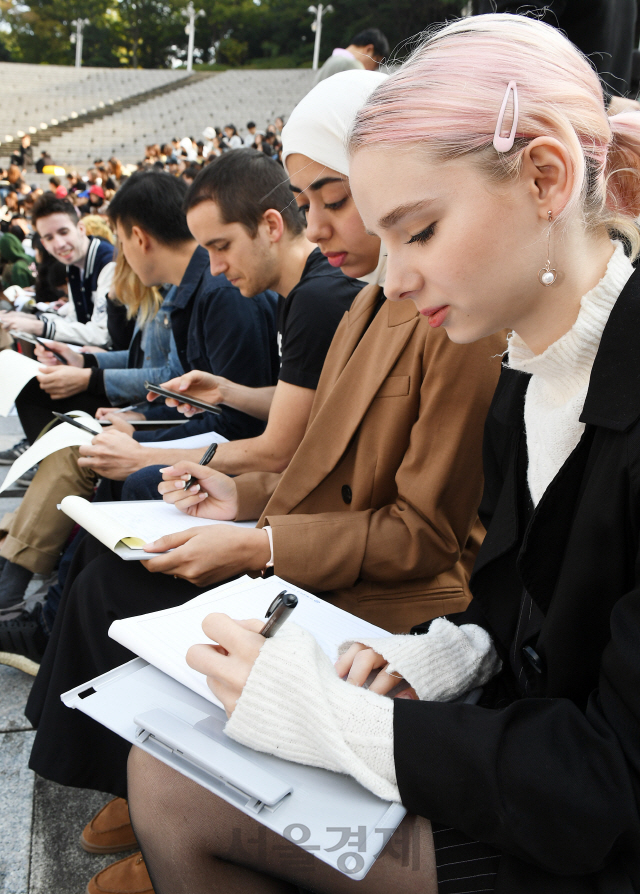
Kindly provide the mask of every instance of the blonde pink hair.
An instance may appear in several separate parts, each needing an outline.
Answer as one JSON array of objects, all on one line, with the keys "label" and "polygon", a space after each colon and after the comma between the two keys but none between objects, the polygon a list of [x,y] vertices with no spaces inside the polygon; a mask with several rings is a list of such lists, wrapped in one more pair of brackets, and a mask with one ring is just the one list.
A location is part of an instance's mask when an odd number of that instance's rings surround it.
[{"label": "blonde pink hair", "polygon": [[[563,143],[571,158],[575,175],[573,193],[560,218],[580,212],[587,228],[607,227],[611,234],[621,234],[629,244],[633,259],[640,253],[640,232],[635,220],[640,214],[640,113],[630,112],[608,117],[602,87],[593,66],[559,31],[535,19],[520,15],[494,14],[457,20],[428,35],[404,65],[377,89],[359,111],[349,137],[349,149],[352,154],[362,148],[376,146],[388,148],[405,144],[419,145],[438,161],[474,155],[487,174],[497,181],[518,177],[524,148],[537,136],[553,136]],[[494,129],[509,80],[518,83],[519,113],[515,144],[508,153],[497,153],[493,146]],[[512,121],[512,105],[509,101],[502,132],[508,134]]]}]

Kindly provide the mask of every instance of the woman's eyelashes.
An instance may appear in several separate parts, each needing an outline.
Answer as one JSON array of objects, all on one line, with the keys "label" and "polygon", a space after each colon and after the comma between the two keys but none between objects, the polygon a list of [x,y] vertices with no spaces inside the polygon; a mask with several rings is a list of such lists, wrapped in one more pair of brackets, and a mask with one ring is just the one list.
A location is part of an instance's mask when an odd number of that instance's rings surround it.
[{"label": "woman's eyelashes", "polygon": [[430,240],[434,234],[436,225],[435,222],[420,232],[411,237],[406,244],[415,244],[413,243],[423,244]]},{"label": "woman's eyelashes", "polygon": [[334,211],[338,210],[344,206],[347,201],[349,197],[345,195],[345,197],[338,201],[333,203],[325,203],[323,208]]}]

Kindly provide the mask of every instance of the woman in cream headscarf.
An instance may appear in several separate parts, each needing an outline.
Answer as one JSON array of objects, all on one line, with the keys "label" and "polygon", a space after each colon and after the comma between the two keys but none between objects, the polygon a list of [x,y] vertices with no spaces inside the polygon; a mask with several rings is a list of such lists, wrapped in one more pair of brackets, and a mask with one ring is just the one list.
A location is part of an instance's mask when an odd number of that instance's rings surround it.
[{"label": "woman in cream headscarf", "polygon": [[317,243],[332,264],[339,266],[348,275],[370,283],[383,284],[385,261],[379,238],[367,234],[350,192],[349,183],[349,166],[346,148],[347,134],[358,110],[387,75],[375,72],[354,70],[338,74],[319,83],[296,107],[282,133],[283,149],[283,162],[288,172],[300,206],[307,215],[307,238]]}]

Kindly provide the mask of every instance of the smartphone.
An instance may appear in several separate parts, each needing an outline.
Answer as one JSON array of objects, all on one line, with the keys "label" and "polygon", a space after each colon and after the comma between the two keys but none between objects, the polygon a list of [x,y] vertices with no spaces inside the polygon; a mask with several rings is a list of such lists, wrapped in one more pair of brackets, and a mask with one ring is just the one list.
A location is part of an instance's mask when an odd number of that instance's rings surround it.
[{"label": "smartphone", "polygon": [[174,399],[181,403],[186,403],[192,406],[220,416],[222,411],[217,407],[191,397],[184,393],[178,393],[150,383],[146,380],[143,387],[148,391],[164,397]]},{"label": "smartphone", "polygon": [[43,339],[41,337],[35,336],[34,338],[35,342],[43,347],[48,351],[54,355],[63,365],[69,365],[67,361],[64,356],[54,349]]},{"label": "smartphone", "polygon": [[19,339],[25,341],[34,345],[38,344],[35,336],[30,333],[22,332],[24,331],[15,330],[11,332],[14,338]]}]

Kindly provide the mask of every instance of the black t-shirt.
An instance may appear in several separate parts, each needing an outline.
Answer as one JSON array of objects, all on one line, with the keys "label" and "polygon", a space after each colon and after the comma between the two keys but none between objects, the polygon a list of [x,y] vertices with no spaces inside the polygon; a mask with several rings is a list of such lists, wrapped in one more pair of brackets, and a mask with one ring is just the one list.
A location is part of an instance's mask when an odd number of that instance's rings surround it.
[{"label": "black t-shirt", "polygon": [[281,358],[279,379],[290,384],[316,390],[324,361],[334,334],[340,321],[358,293],[365,286],[361,281],[345,276],[340,269],[332,267],[319,249],[315,249],[308,257],[301,279],[286,298],[278,297],[278,340]]}]

